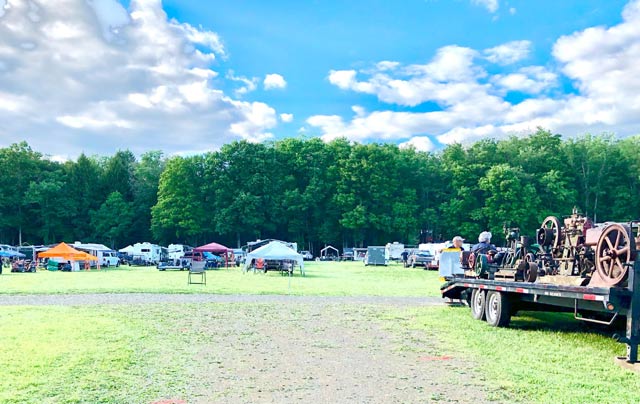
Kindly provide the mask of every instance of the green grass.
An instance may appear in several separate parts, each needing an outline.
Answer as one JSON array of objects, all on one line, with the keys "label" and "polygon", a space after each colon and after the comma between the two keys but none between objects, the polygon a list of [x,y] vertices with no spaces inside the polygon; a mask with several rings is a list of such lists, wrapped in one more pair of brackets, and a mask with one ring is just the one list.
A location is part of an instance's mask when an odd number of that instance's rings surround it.
[{"label": "green grass", "polygon": [[184,370],[185,360],[178,353],[186,342],[178,339],[176,330],[164,322],[162,306],[132,308],[123,306],[83,307],[6,307],[0,314],[0,367],[4,370],[0,382],[0,403],[147,403],[158,399],[184,396],[187,388],[187,380],[192,375]]},{"label": "green grass", "polygon": [[[0,366],[3,370],[0,380],[0,403],[149,403],[166,399],[197,400],[197,392],[191,384],[200,371],[220,366],[200,356],[202,351],[215,352],[217,348],[215,334],[209,329],[212,319],[233,323],[235,318],[274,317],[274,306],[257,304],[185,304],[179,305],[152,304],[131,306],[117,305],[74,307],[7,307],[0,312]],[[479,384],[488,386],[490,398],[499,402],[548,403],[636,403],[640,394],[640,376],[613,365],[613,356],[622,354],[623,346],[561,314],[530,314],[515,318],[511,329],[496,329],[470,317],[468,308],[435,307],[405,310],[380,308],[355,311],[335,305],[336,314],[355,315],[370,316],[372,322],[383,320],[391,331],[403,335],[402,329],[413,328],[430,335],[429,355],[464,358],[470,369],[464,372],[480,380]],[[291,307],[292,313],[307,315],[305,307]],[[211,386],[210,394],[216,393],[216,386]],[[251,335],[256,330],[246,329]]]},{"label": "green grass", "polygon": [[[161,398],[184,397],[189,388],[188,355],[184,355],[189,337],[200,336],[197,324],[185,324],[181,319],[184,311],[196,306],[137,305],[132,307],[122,306],[66,307],[5,307],[0,312],[0,366],[4,371],[0,383],[0,402],[18,403],[89,402],[93,403],[148,402]],[[544,403],[640,403],[640,375],[621,369],[613,363],[614,356],[624,355],[624,345],[610,339],[611,332],[592,328],[573,320],[571,315],[559,314],[526,313],[513,319],[510,328],[498,329],[471,318],[468,308],[444,307],[426,307],[406,311],[398,309],[390,314],[381,307],[379,317],[393,327],[418,329],[430,335],[436,346],[434,355],[449,355],[467,359],[471,370],[490,388],[491,398],[503,402]],[[343,296],[438,296],[440,283],[437,272],[402,268],[399,264],[388,267],[365,267],[360,263],[313,263],[306,264],[307,276],[282,277],[279,273],[244,274],[237,268],[208,271],[208,286],[186,285],[187,273],[178,271],[159,272],[154,268],[128,268],[72,273],[42,271],[34,274],[3,273],[0,277],[0,294],[116,293],[123,292],[167,293],[278,294]],[[216,310],[239,310],[238,305],[205,305]]]},{"label": "green grass", "polygon": [[418,328],[431,334],[442,351],[441,355],[454,355],[466,358],[477,368],[478,377],[484,377],[488,385],[496,388],[493,398],[503,402],[545,403],[640,403],[640,375],[621,368],[614,364],[614,357],[625,355],[625,346],[610,338],[611,330],[595,329],[576,321],[568,314],[542,313],[526,313],[522,316],[514,317],[509,328],[494,328],[481,321],[473,320],[467,307],[440,307],[415,310],[412,320],[404,322],[404,326]]},{"label": "green grass", "polygon": [[0,294],[55,294],[78,293],[118,293],[133,292],[156,293],[205,293],[228,294],[273,294],[351,296],[439,296],[440,282],[436,271],[427,271],[420,269],[405,269],[399,264],[392,264],[387,267],[366,267],[360,262],[352,263],[311,262],[305,264],[306,276],[301,278],[298,271],[290,279],[275,272],[265,274],[243,273],[240,268],[221,269],[207,271],[207,285],[187,285],[187,272],[174,270],[161,272],[152,267],[122,267],[115,269],[74,272],[40,271],[36,273],[16,273],[4,272],[0,277]]}]

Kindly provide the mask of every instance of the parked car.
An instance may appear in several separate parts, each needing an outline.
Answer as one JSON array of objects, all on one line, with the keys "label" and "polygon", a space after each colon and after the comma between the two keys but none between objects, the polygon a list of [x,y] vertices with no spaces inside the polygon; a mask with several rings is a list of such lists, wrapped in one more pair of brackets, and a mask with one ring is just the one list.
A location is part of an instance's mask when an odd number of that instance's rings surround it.
[{"label": "parked car", "polygon": [[303,260],[313,260],[313,255],[309,252],[311,251],[304,250],[302,251],[300,251],[300,253],[303,257]]},{"label": "parked car", "polygon": [[429,251],[425,251],[415,250],[409,256],[407,261],[407,265],[415,268],[415,266],[428,268],[429,264],[433,262],[435,258]]}]

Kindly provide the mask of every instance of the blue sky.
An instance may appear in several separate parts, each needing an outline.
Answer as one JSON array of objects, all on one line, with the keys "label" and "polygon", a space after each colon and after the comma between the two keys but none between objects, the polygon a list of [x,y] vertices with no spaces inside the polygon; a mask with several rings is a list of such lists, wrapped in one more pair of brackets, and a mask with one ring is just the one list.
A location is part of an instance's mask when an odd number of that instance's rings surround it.
[{"label": "blue sky", "polygon": [[[168,16],[220,33],[230,58],[222,63],[239,74],[258,77],[270,72],[277,72],[285,77],[288,84],[283,92],[258,92],[252,97],[295,115],[294,125],[284,125],[278,131],[278,136],[295,136],[307,117],[319,114],[351,114],[351,105],[358,104],[370,110],[390,108],[399,111],[423,111],[439,108],[431,102],[410,107],[379,102],[375,96],[358,95],[343,91],[330,84],[327,78],[331,69],[367,68],[382,60],[391,60],[409,64],[427,63],[440,47],[453,44],[478,49],[490,48],[509,41],[528,40],[533,43],[531,52],[523,64],[553,64],[550,51],[558,37],[596,25],[613,25],[621,22],[621,11],[627,1],[615,0],[511,1],[500,2],[497,12],[490,12],[486,6],[467,0],[405,0],[401,3],[385,0],[321,1],[270,1],[250,0],[226,2],[176,1],[163,1]],[[513,66],[502,70],[498,65],[492,72],[513,71]],[[228,91],[232,91],[235,83],[222,83]],[[515,99],[523,99],[523,94],[510,94]],[[573,91],[569,82],[563,91]]]},{"label": "blue sky", "polygon": [[590,133],[613,132],[622,137],[638,133],[639,123],[640,68],[634,66],[640,55],[640,0],[565,0],[561,1],[447,0],[257,1],[210,2],[181,0],[60,0],[53,4],[41,1],[0,0],[0,123],[0,146],[24,139],[59,158],[72,157],[81,152],[107,154],[126,146],[138,153],[159,148],[169,153],[187,154],[212,149],[232,140],[262,141],[292,136],[321,136],[326,140],[343,137],[362,142],[390,142],[432,151],[452,142],[468,143],[489,136],[526,135],[539,125],[568,136]]}]

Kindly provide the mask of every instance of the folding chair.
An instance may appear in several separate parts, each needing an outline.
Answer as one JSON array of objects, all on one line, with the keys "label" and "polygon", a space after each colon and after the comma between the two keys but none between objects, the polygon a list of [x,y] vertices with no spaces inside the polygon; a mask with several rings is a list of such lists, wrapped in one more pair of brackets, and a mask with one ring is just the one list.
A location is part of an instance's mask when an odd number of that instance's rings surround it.
[{"label": "folding chair", "polygon": [[[197,266],[199,267],[193,267],[193,266],[189,268],[188,279],[188,284],[199,284],[206,285],[206,272],[204,268],[204,267]],[[200,275],[200,277],[199,282],[194,282],[192,279],[192,275]]]}]

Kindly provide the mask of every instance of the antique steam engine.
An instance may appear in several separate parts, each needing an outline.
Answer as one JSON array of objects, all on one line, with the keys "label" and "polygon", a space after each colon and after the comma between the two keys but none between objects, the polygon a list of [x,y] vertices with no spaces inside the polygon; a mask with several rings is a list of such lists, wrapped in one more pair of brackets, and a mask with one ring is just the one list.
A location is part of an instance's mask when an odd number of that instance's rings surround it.
[{"label": "antique steam engine", "polygon": [[574,207],[571,217],[564,218],[564,226],[560,225],[560,220],[554,216],[550,216],[544,219],[541,226],[536,233],[537,242],[542,251],[538,254],[537,260],[540,266],[541,276],[578,276],[583,279],[591,276],[595,266],[593,249],[597,242],[600,229],[594,228],[593,224],[590,219],[578,213]]},{"label": "antique steam engine", "polygon": [[538,276],[539,270],[536,260],[536,255],[539,251],[539,246],[532,244],[529,237],[520,235],[520,229],[516,227],[509,227],[505,224],[503,227],[506,242],[506,246],[500,251],[489,251],[485,253],[479,253],[469,252],[462,255],[462,266],[467,269],[477,277],[495,279],[506,279],[529,282],[534,282]]},{"label": "antique steam engine", "polygon": [[574,208],[571,216],[565,218],[562,223],[556,216],[546,217],[537,231],[534,244],[527,236],[521,236],[518,228],[505,228],[507,246],[501,251],[492,251],[485,253],[465,253],[462,257],[462,265],[468,275],[480,278],[497,279],[511,279],[516,281],[599,287],[621,286],[625,284],[627,274],[636,259],[636,252],[640,247],[640,222],[618,223],[606,223],[596,227],[589,218],[582,215]]}]

